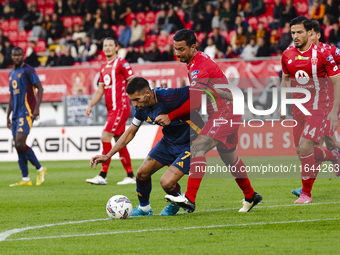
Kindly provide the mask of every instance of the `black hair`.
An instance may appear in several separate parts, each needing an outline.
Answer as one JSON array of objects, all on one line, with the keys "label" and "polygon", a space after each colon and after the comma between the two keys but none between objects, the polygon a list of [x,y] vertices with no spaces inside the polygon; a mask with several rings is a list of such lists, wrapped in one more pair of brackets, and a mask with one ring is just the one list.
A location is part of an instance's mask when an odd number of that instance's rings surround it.
[{"label": "black hair", "polygon": [[129,82],[126,88],[126,90],[127,94],[131,95],[135,93],[136,92],[140,92],[147,89],[151,90],[150,85],[149,87],[149,82],[145,79],[141,77],[135,77]]},{"label": "black hair", "polygon": [[181,29],[173,36],[173,40],[177,42],[182,41],[186,41],[186,45],[190,47],[193,45],[196,45],[196,37],[193,31],[191,30],[185,29]]},{"label": "black hair", "polygon": [[317,33],[321,33],[321,28],[319,22],[316,20],[311,20],[311,22],[313,26],[313,30]]},{"label": "black hair", "polygon": [[23,49],[19,47],[14,47],[11,52],[11,54],[14,54],[14,51],[20,51],[21,54],[24,54]]},{"label": "black hair", "polygon": [[307,18],[303,16],[298,16],[300,17],[297,17],[291,20],[290,25],[291,28],[294,25],[303,24],[305,29],[307,30],[305,31],[309,31],[313,29],[313,25],[311,21]]},{"label": "black hair", "polygon": [[103,42],[106,40],[113,40],[115,44],[116,48],[118,45],[118,41],[112,37],[106,37]]}]

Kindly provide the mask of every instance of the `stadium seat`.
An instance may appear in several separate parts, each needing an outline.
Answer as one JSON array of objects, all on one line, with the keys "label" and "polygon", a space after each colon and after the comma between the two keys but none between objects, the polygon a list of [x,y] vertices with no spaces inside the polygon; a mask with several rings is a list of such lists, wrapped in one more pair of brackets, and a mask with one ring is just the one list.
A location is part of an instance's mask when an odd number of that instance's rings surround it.
[{"label": "stadium seat", "polygon": [[268,26],[268,21],[267,16],[263,15],[262,14],[259,18],[259,22],[262,22],[265,28],[269,27]]},{"label": "stadium seat", "polygon": [[46,45],[45,41],[38,41],[35,47],[35,51],[38,53],[39,52],[45,52],[46,50]]},{"label": "stadium seat", "polygon": [[234,30],[230,31],[230,32],[228,36],[227,42],[229,45],[233,37],[236,33],[236,32],[237,31]]},{"label": "stadium seat", "polygon": [[154,12],[148,12],[146,15],[145,19],[146,23],[150,24],[154,24],[156,21],[156,16]]},{"label": "stadium seat", "polygon": [[185,23],[184,18],[185,20],[185,14],[183,10],[182,9],[178,9],[176,12],[176,13],[181,21],[183,22],[181,23]]},{"label": "stadium seat", "polygon": [[148,37],[147,35],[144,46],[146,48],[150,47],[151,43],[153,42],[157,42],[157,35],[149,35]]},{"label": "stadium seat", "polygon": [[165,47],[163,46],[167,45],[168,39],[168,35],[160,34],[157,39],[157,46],[160,47]]},{"label": "stadium seat", "polygon": [[168,45],[169,43],[172,47],[174,44],[173,36],[176,34],[172,33],[174,34],[170,34],[168,38]]},{"label": "stadium seat", "polygon": [[250,19],[249,17],[248,24],[251,25],[252,25],[255,30],[257,30],[258,20],[256,17],[251,17]]},{"label": "stadium seat", "polygon": [[142,25],[146,24],[146,17],[144,13],[143,12],[139,12],[138,14],[137,12],[136,18],[139,24]]},{"label": "stadium seat", "polygon": [[224,30],[220,31],[220,36],[221,34],[224,38],[226,42],[228,39],[228,31],[222,31]]},{"label": "stadium seat", "polygon": [[9,21],[7,20],[3,20],[1,23],[2,26],[0,27],[4,30],[2,31],[9,31],[10,26],[9,25]]},{"label": "stadium seat", "polygon": [[38,11],[42,13],[42,15],[45,15],[45,7],[38,7]]},{"label": "stadium seat", "polygon": [[325,41],[328,42],[328,39],[330,35],[330,33],[333,28],[333,26],[331,25],[327,26],[324,28],[324,31]]},{"label": "stadium seat", "polygon": [[193,21],[190,20],[189,22],[185,24],[185,28],[187,29],[191,29],[193,24]]},{"label": "stadium seat", "polygon": [[18,40],[22,42],[28,41],[27,40],[27,33],[24,29],[23,31],[20,31],[18,35]]},{"label": "stadium seat", "polygon": [[297,14],[299,15],[303,15],[308,14],[309,7],[308,6],[308,2],[300,0],[299,0],[295,3]]},{"label": "stadium seat", "polygon": [[27,42],[18,42],[17,45],[18,47],[22,48],[24,52],[26,52],[27,46]]},{"label": "stadium seat", "polygon": [[27,39],[31,38],[32,36],[32,30],[31,30],[27,32]]},{"label": "stadium seat", "polygon": [[18,31],[18,20],[11,20],[9,24],[9,27],[10,31]]},{"label": "stadium seat", "polygon": [[69,27],[73,25],[73,22],[72,17],[64,17],[63,21],[63,25],[65,29],[66,28]]},{"label": "stadium seat", "polygon": [[205,36],[206,35],[202,32],[200,33],[199,33],[197,37],[197,41],[200,43],[204,40]]},{"label": "stadium seat", "polygon": [[117,38],[118,38],[119,34],[118,36],[118,26],[114,25],[112,25],[111,28],[114,32]]},{"label": "stadium seat", "polygon": [[18,42],[19,41],[18,38],[18,32],[16,31],[10,31],[9,34],[9,40],[14,43]]},{"label": "stadium seat", "polygon": [[52,15],[54,12],[54,7],[52,6],[46,6],[45,9],[45,14],[48,15]]},{"label": "stadium seat", "polygon": [[73,18],[73,25],[78,25],[82,26],[83,22],[83,21],[81,16],[77,16]]},{"label": "stadium seat", "polygon": [[145,27],[145,32],[146,34],[150,32],[150,31],[154,29],[155,25],[154,23],[147,23]]},{"label": "stadium seat", "polygon": [[39,7],[44,7],[45,5],[45,0],[36,0],[36,5]]}]

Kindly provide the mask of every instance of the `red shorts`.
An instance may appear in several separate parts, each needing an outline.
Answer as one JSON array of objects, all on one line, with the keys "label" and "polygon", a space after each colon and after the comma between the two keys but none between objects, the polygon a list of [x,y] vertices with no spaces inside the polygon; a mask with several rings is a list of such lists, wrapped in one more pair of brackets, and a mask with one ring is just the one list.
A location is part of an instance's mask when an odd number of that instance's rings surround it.
[{"label": "red shorts", "polygon": [[106,122],[104,127],[104,131],[111,133],[112,133],[118,136],[122,135],[125,131],[126,122],[128,119],[130,114],[130,110],[115,110],[117,111],[112,111],[108,112],[107,117],[107,122]]},{"label": "red shorts", "polygon": [[320,111],[318,112],[313,112],[312,115],[307,116],[303,114],[298,114],[293,116],[294,120],[296,120],[297,124],[293,129],[294,143],[295,147],[299,147],[299,142],[301,137],[311,140],[317,143],[320,143],[321,139],[324,134],[324,131],[326,127],[326,120],[327,116],[326,116],[324,111]]},{"label": "red shorts", "polygon": [[208,121],[203,128],[200,135],[204,135],[212,138],[221,142],[217,147],[218,148],[226,150],[232,150],[237,146],[238,142],[238,131],[240,124],[233,124],[235,123],[239,123],[243,120],[241,115],[233,115],[231,111],[228,108],[227,111],[220,110],[210,115]]}]

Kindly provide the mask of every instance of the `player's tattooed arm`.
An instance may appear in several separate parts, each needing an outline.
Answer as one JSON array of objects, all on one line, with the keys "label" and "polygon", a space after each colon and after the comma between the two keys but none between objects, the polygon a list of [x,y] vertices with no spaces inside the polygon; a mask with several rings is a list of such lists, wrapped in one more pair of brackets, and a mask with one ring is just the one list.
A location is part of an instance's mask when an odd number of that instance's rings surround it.
[{"label": "player's tattooed arm", "polygon": [[204,156],[206,152],[207,152],[219,144],[219,141],[207,136],[205,136],[199,135],[196,140],[192,142],[191,149],[192,157],[200,157]]},{"label": "player's tattooed arm", "polygon": [[[221,89],[215,89],[215,90],[220,97],[224,99],[226,99],[230,101],[233,101],[232,93]],[[212,94],[213,90],[212,92],[208,87],[208,92],[209,90]]]}]

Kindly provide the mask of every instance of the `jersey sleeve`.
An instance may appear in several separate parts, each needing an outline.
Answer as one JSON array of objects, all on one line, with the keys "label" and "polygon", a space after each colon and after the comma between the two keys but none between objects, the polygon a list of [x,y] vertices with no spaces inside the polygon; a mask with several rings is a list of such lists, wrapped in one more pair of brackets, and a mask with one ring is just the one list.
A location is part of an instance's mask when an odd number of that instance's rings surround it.
[{"label": "jersey sleeve", "polygon": [[336,65],[340,65],[340,49],[334,46],[332,48],[332,54],[336,63],[338,64]]},{"label": "jersey sleeve", "polygon": [[100,72],[99,81],[97,82],[102,83],[104,83],[103,76],[103,71],[102,73],[103,68],[101,68]]},{"label": "jersey sleeve", "polygon": [[28,77],[30,81],[33,85],[35,84],[40,83],[40,80],[34,68],[32,67],[28,67],[26,71]]},{"label": "jersey sleeve", "polygon": [[336,76],[340,74],[339,68],[337,64],[334,59],[333,55],[328,51],[324,51],[322,55],[323,57],[323,61],[327,75],[330,77]]},{"label": "jersey sleeve", "polygon": [[283,54],[281,60],[282,70],[283,74],[288,75],[289,73],[288,69],[287,68],[286,61],[285,61],[286,59],[285,54]]},{"label": "jersey sleeve", "polygon": [[133,70],[132,70],[130,65],[126,60],[122,60],[121,65],[121,69],[126,80],[127,80],[134,77],[135,76]]},{"label": "jersey sleeve", "polygon": [[144,120],[144,119],[139,109],[137,107],[136,109],[133,120],[132,119],[132,124],[137,127],[140,127],[142,124]]}]

